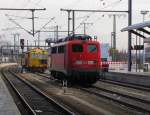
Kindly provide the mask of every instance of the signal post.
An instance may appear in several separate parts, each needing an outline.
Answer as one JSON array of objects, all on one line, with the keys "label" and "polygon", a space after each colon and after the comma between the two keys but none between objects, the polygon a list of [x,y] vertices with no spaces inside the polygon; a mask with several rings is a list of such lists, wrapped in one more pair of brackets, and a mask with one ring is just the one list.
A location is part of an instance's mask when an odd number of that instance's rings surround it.
[{"label": "signal post", "polygon": [[23,73],[23,57],[24,45],[24,39],[20,39],[20,44],[22,52],[21,55],[21,73]]}]

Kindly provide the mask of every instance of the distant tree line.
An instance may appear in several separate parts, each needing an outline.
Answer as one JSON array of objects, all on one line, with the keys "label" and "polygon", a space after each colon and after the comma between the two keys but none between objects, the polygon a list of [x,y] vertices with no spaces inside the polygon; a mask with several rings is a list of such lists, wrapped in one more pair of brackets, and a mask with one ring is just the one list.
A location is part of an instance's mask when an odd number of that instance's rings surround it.
[{"label": "distant tree line", "polygon": [[109,54],[112,58],[112,61],[127,61],[128,59],[128,54],[126,50],[123,50],[119,51],[118,49],[110,48],[109,50]]}]

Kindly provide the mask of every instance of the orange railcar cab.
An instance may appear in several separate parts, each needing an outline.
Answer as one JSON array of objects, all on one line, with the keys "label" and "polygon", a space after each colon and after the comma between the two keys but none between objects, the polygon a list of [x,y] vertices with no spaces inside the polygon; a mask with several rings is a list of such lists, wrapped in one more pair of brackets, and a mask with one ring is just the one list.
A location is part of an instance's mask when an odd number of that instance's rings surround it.
[{"label": "orange railcar cab", "polygon": [[66,79],[70,81],[82,82],[91,84],[96,82],[99,78],[99,72],[101,68],[100,44],[98,41],[90,40],[80,40],[76,39],[74,40],[70,40],[58,43],[57,42],[54,46],[53,44],[50,57],[50,69],[52,76],[53,76],[58,79],[62,79],[60,80]]}]

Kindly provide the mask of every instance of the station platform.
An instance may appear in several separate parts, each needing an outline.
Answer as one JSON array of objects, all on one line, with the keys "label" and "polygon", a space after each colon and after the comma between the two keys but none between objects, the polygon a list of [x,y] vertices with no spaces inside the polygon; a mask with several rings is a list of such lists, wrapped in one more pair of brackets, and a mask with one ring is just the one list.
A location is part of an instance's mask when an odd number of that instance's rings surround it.
[{"label": "station platform", "polygon": [[123,73],[127,73],[135,75],[139,75],[143,76],[150,77],[150,72],[141,72],[143,71],[139,72],[130,72],[126,71],[128,72],[121,72]]},{"label": "station platform", "polygon": [[[1,77],[0,75],[0,115],[21,115],[21,114],[16,105],[14,101],[13,100],[13,99],[6,86],[2,78]],[[3,67],[7,65],[8,64],[0,64],[0,70],[1,68],[2,67]]]},{"label": "station platform", "polygon": [[[140,76],[150,77],[150,72],[143,72],[143,70],[137,70],[137,72],[134,70],[133,69],[130,73],[128,70],[117,70],[111,71],[110,69],[110,72],[122,73],[126,74],[139,75],[139,76],[142,75]],[[140,72],[139,73],[139,71],[140,71]]]},{"label": "station platform", "polygon": [[105,73],[104,72],[103,78],[108,80],[112,80],[114,81],[128,83],[132,84],[139,85],[147,87],[150,87],[150,73],[148,72],[135,72],[121,71],[110,71]]}]

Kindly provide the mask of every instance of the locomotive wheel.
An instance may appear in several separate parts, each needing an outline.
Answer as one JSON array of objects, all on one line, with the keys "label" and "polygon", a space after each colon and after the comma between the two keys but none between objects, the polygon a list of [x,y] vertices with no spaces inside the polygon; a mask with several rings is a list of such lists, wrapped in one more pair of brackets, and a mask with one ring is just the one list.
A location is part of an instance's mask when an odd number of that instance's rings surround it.
[{"label": "locomotive wheel", "polygon": [[55,78],[55,76],[56,76],[54,71],[51,71],[51,75]]}]

